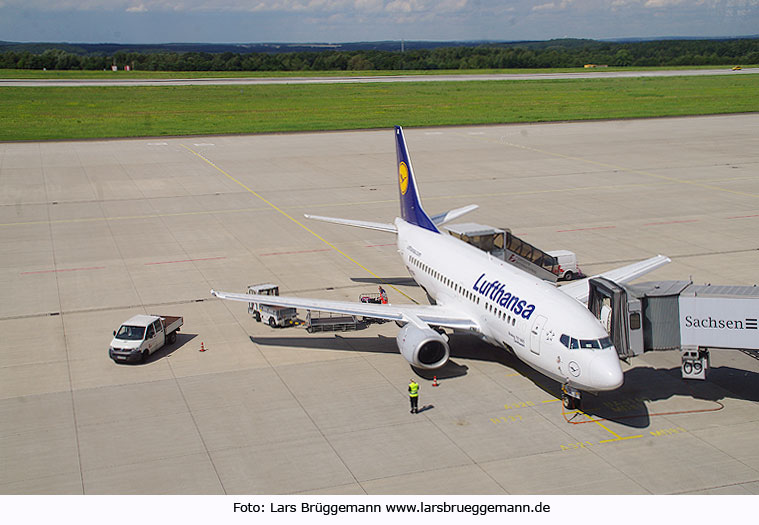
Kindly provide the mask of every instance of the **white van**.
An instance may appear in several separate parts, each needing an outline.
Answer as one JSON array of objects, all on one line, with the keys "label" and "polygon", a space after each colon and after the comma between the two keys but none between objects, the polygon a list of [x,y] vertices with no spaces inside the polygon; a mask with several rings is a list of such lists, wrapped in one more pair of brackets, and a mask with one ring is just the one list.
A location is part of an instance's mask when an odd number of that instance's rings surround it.
[{"label": "white van", "polygon": [[582,272],[580,270],[577,263],[577,257],[575,253],[567,250],[546,251],[546,253],[556,258],[558,262],[559,268],[558,278],[563,279],[568,281],[576,278],[582,276]]}]

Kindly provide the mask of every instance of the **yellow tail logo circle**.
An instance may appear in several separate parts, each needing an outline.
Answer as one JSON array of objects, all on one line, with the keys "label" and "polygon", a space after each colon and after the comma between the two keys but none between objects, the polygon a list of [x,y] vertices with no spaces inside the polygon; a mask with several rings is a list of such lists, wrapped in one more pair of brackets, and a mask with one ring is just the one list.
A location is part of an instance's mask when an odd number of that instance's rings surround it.
[{"label": "yellow tail logo circle", "polygon": [[408,172],[408,168],[405,162],[400,162],[399,167],[399,180],[400,190],[403,195],[405,195],[407,191],[408,187],[408,179],[409,181]]}]

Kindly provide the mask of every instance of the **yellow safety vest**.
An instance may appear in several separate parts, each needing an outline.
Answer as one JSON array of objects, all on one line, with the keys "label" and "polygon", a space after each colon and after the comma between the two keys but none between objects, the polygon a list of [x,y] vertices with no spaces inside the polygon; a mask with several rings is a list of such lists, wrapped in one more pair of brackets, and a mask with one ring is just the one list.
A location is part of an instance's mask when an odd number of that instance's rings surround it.
[{"label": "yellow safety vest", "polygon": [[409,384],[409,396],[412,397],[418,397],[419,385],[415,382],[413,382]]}]

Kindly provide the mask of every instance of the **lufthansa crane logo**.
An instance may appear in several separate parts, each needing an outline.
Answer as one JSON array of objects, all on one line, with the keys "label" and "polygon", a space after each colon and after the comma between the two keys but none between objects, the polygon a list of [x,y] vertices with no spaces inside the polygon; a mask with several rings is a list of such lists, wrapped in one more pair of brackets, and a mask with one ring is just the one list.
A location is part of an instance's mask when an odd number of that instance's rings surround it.
[{"label": "lufthansa crane logo", "polygon": [[403,195],[405,195],[407,191],[408,187],[408,181],[409,177],[408,168],[405,162],[400,162],[399,167],[399,180],[400,190]]}]

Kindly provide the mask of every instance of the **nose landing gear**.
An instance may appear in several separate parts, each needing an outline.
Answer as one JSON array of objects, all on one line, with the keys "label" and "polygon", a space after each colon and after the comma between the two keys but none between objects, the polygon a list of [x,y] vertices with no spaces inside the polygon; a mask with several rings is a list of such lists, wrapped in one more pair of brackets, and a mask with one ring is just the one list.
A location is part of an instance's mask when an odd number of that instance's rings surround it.
[{"label": "nose landing gear", "polygon": [[581,393],[576,389],[568,385],[562,385],[562,402],[565,409],[570,410],[581,409]]}]

